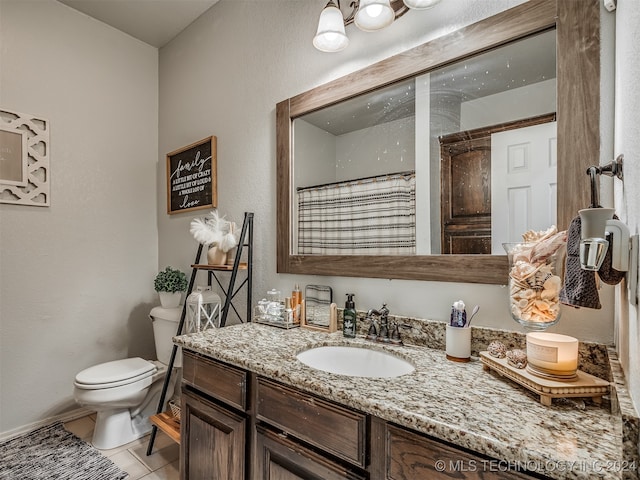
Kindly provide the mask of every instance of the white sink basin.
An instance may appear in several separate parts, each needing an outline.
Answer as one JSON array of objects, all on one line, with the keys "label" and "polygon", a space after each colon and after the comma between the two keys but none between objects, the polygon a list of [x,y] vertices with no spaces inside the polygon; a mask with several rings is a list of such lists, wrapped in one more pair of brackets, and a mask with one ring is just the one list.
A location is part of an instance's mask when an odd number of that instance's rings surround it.
[{"label": "white sink basin", "polygon": [[377,378],[390,378],[412,373],[415,369],[412,364],[392,354],[366,348],[343,346],[322,346],[303,351],[297,355],[297,359],[311,368],[331,373],[349,376]]}]

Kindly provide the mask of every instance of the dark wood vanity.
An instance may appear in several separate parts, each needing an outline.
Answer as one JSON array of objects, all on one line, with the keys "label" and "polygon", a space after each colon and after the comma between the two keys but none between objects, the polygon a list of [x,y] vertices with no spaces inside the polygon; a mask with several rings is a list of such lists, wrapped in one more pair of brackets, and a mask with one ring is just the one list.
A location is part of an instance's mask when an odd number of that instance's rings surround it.
[{"label": "dark wood vanity", "polygon": [[221,480],[356,479],[412,480],[423,479],[514,479],[535,478],[522,473],[507,471],[504,464],[375,417],[188,350],[184,350],[184,363],[182,395],[180,472],[183,480],[217,479]]}]

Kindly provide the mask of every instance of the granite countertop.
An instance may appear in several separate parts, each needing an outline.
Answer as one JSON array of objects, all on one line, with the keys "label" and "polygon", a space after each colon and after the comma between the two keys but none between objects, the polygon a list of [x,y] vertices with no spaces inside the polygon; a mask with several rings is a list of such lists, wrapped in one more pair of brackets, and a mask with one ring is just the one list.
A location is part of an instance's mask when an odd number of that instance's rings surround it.
[{"label": "granite countertop", "polygon": [[[345,339],[340,332],[329,334],[298,328],[286,330],[253,323],[249,323],[175,337],[174,341],[177,345],[395,423],[489,456],[556,479],[610,479],[635,478],[636,472],[625,472],[622,444],[622,419],[607,408],[579,400],[554,400],[551,407],[541,405],[537,395],[492,372],[484,371],[477,357],[467,364],[447,361],[443,351],[420,346],[385,346],[372,343],[361,338]],[[394,378],[367,378],[336,375],[310,368],[296,359],[296,354],[313,346],[351,344],[389,351],[411,362],[416,368],[413,373]],[[492,468],[504,468],[507,463],[495,463]]]}]

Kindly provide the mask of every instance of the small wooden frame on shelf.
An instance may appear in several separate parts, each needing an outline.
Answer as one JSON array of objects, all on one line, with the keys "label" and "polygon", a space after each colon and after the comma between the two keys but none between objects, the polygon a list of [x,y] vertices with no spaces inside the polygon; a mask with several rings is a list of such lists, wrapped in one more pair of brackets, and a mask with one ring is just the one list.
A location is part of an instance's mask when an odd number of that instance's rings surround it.
[{"label": "small wooden frame on shelf", "polygon": [[519,384],[531,391],[540,395],[540,403],[546,406],[551,406],[553,398],[585,397],[589,397],[597,404],[601,403],[603,395],[608,394],[610,387],[610,383],[585,372],[578,370],[576,379],[571,381],[565,381],[539,377],[525,369],[518,369],[509,365],[506,358],[494,358],[487,352],[480,352],[480,358],[484,370],[493,370]]}]

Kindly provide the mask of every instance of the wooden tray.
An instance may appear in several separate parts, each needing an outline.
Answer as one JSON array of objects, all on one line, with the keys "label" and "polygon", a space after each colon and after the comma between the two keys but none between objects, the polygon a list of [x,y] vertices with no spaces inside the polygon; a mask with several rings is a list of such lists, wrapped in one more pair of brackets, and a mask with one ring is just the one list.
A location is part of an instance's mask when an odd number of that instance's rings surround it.
[{"label": "wooden tray", "polygon": [[479,353],[484,370],[493,370],[532,391],[540,395],[540,402],[547,406],[552,405],[552,398],[585,397],[590,397],[597,404],[601,403],[603,395],[608,394],[610,387],[609,382],[584,372],[577,370],[577,379],[569,381],[556,380],[537,376],[525,369],[518,369],[509,365],[506,358],[501,359],[490,356],[487,351]]}]

